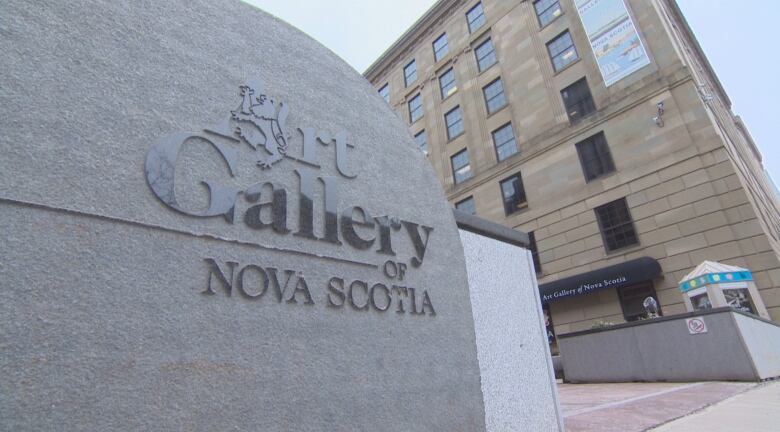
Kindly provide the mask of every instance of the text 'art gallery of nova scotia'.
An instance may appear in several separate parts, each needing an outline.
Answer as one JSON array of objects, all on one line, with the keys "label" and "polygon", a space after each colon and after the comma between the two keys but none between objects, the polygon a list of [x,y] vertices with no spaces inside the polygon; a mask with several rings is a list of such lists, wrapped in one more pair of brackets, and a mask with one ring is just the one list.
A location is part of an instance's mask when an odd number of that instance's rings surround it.
[{"label": "text 'art gallery of nova scotia'", "polygon": [[727,277],[737,287],[741,274],[754,283],[751,293],[735,291],[727,303],[780,322],[780,215],[775,190],[762,167],[761,155],[740,118],[731,112],[730,101],[674,0],[440,0],[363,73],[404,121],[433,166],[450,202],[458,209],[529,233],[542,301],[548,316],[550,336],[588,329],[600,322],[619,323],[647,318],[647,297],[656,299],[662,316],[711,307],[714,299],[697,289],[697,266],[710,277]]}]

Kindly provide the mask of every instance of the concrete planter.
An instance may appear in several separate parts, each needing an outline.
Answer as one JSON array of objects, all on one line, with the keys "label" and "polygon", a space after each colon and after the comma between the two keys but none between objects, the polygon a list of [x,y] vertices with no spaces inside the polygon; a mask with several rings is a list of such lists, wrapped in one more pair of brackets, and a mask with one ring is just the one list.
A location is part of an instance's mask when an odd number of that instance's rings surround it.
[{"label": "concrete planter", "polygon": [[759,381],[780,376],[780,326],[774,322],[728,308],[720,308],[671,316],[644,321],[621,324],[606,328],[559,335],[558,340],[566,382],[605,382],[666,381],[681,382],[714,380]]}]

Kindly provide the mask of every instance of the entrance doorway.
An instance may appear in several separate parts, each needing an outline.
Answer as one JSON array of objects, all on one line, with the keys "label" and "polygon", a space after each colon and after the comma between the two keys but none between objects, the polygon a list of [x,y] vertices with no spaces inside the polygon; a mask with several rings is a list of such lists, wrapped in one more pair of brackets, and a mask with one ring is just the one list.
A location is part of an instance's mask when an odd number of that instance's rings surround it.
[{"label": "entrance doorway", "polygon": [[[652,281],[649,281],[625,287],[618,288],[617,290],[624,318],[628,322],[649,318],[649,315],[644,306],[644,302],[647,297],[651,297],[658,302],[658,300]],[[658,315],[662,315],[659,302]]]}]

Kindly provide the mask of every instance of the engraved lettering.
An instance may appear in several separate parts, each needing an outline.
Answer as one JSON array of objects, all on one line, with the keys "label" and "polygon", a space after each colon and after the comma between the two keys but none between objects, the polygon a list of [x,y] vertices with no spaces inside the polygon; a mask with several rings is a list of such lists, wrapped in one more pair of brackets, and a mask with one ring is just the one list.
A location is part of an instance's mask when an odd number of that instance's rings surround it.
[{"label": "engraved lettering", "polygon": [[328,285],[328,307],[339,308],[343,306],[345,302],[346,296],[344,292],[344,281],[342,278],[334,277],[329,280]]}]

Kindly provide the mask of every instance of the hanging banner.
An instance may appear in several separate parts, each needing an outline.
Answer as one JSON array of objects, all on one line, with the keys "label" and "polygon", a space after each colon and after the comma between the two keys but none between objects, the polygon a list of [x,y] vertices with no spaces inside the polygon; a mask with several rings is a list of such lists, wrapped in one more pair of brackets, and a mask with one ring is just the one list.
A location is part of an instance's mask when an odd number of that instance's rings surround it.
[{"label": "hanging banner", "polygon": [[618,81],[650,63],[649,58],[623,0],[575,0],[576,6],[582,23],[584,27],[606,86],[610,86]]}]

